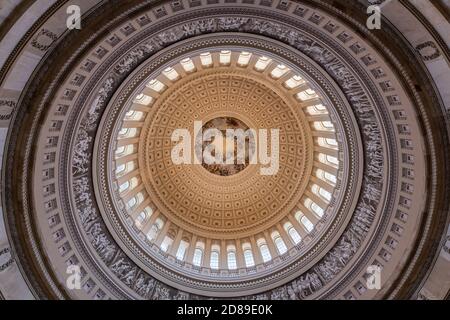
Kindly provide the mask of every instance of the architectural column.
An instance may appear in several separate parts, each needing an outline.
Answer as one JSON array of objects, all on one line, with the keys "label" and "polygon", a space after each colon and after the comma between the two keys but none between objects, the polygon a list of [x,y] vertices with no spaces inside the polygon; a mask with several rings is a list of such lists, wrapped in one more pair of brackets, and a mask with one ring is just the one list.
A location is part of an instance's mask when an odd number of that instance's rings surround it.
[{"label": "architectural column", "polygon": [[177,232],[177,234],[169,250],[169,254],[176,256],[176,254],[178,250],[183,234],[183,231],[180,227]]},{"label": "architectural column", "polygon": [[294,227],[301,237],[303,240],[308,234],[306,230],[305,230],[304,226],[299,223],[294,216],[290,215],[288,215],[288,218],[291,223]]},{"label": "architectural column", "polygon": [[264,234],[266,239],[266,243],[268,246],[270,253],[272,257],[272,259],[278,256],[278,251],[274,244],[274,243],[268,231],[264,231]]},{"label": "architectural column", "polygon": [[318,218],[314,215],[312,211],[304,206],[304,205],[300,203],[300,204],[297,205],[299,209],[315,226],[318,221]]},{"label": "architectural column", "polygon": [[155,244],[160,247],[165,237],[166,236],[170,226],[171,226],[171,222],[168,220],[167,220],[163,227],[159,232],[155,241]]},{"label": "architectural column", "polygon": [[151,227],[155,222],[158,217],[160,216],[160,212],[158,210],[154,210],[153,213],[145,224],[143,228],[142,227],[142,231],[146,236],[149,231],[150,231]]},{"label": "architectural column", "polygon": [[288,250],[292,248],[295,245],[293,241],[281,225],[279,222],[276,226],[277,229],[286,246]]},{"label": "architectural column", "polygon": [[119,186],[126,182],[127,181],[131,180],[134,177],[140,174],[140,171],[137,169],[136,169],[132,171],[127,173],[124,175],[117,178],[117,182]]},{"label": "architectural column", "polygon": [[291,70],[288,71],[279,78],[276,81],[276,83],[282,84],[288,80],[296,74]]},{"label": "architectural column", "polygon": [[218,52],[211,52],[213,63],[213,67],[217,68],[218,67],[220,66],[220,53]]},{"label": "architectural column", "polygon": [[254,258],[255,265],[262,264],[263,262],[262,256],[256,241],[254,237],[251,237],[250,240],[252,247],[253,258]]},{"label": "architectural column", "polygon": [[228,269],[227,258],[227,253],[226,242],[225,240],[221,240],[220,258],[219,263],[219,268],[222,269]]},{"label": "architectural column", "polygon": [[236,239],[236,254],[237,268],[246,268],[244,256],[242,248],[242,244],[240,239]]},{"label": "architectural column", "polygon": [[195,249],[197,240],[197,236],[195,235],[196,234],[192,235],[189,245],[187,255],[186,253],[186,258],[185,260],[190,263],[192,263]]},{"label": "architectural column", "polygon": [[211,239],[207,238],[205,243],[204,258],[203,256],[202,266],[208,268],[210,268],[211,250]]},{"label": "architectural column", "polygon": [[133,153],[123,157],[121,157],[115,160],[115,165],[118,166],[126,163],[131,161],[137,159],[137,153]]},{"label": "architectural column", "polygon": [[235,67],[237,66],[237,62],[240,54],[240,52],[238,52],[232,51],[231,55],[230,64],[231,67]]},{"label": "architectural column", "polygon": [[142,201],[139,205],[134,208],[130,214],[130,216],[134,219],[132,220],[136,220],[136,219],[143,210],[148,206],[150,202],[150,198],[148,197]]}]

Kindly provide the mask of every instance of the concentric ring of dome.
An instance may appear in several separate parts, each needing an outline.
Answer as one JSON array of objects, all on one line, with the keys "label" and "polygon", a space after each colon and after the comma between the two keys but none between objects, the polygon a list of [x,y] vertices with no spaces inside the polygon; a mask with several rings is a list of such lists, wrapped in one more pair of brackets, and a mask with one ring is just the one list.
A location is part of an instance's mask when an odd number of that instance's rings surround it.
[{"label": "concentric ring of dome", "polygon": [[[35,17],[31,28],[16,23],[2,42],[6,53],[2,76],[3,99],[2,122],[7,131],[3,164],[2,204],[8,243],[3,242],[1,274],[12,281],[0,284],[1,295],[45,298],[116,299],[201,299],[207,297],[231,297],[249,299],[298,299],[445,298],[445,285],[435,286],[435,279],[445,280],[446,231],[448,176],[447,91],[442,77],[448,72],[445,38],[442,33],[444,18],[437,15],[433,1],[384,3],[382,32],[366,29],[366,3],[341,0],[284,1],[181,1],[145,2],[136,0],[121,2],[120,10],[114,11],[107,2],[82,1],[83,29],[69,31],[60,24],[66,8],[37,2],[25,10],[24,18]],[[189,56],[197,68],[196,57],[220,54],[223,49],[266,56],[282,63],[306,77],[323,101],[335,127],[340,162],[330,203],[323,218],[301,240],[294,232],[298,226],[292,216],[280,221],[282,231],[286,221],[296,245],[276,226],[256,235],[233,239],[202,236],[185,230],[172,215],[163,212],[152,202],[144,184],[137,184],[146,192],[134,200],[144,209],[128,208],[123,200],[129,195],[117,193],[115,150],[121,155],[134,151],[116,139],[126,113],[145,85]],[[82,268],[82,290],[68,290],[65,286],[67,266],[74,264]],[[372,265],[382,268],[381,290],[368,290],[366,269]],[[255,73],[256,81],[273,80],[267,73]],[[288,252],[280,255],[277,249],[281,237]],[[261,251],[271,253],[271,260],[261,261]],[[139,118],[148,114],[130,111],[128,117]],[[19,21],[20,14],[15,10],[10,22]],[[38,18],[37,6],[45,13]],[[323,166],[316,160],[314,168]],[[313,169],[311,179],[317,178]]]},{"label": "concentric ring of dome", "polygon": [[[339,169],[338,148],[334,126],[327,109],[319,95],[302,76],[274,59],[248,51],[223,50],[219,51],[205,51],[196,56],[186,57],[165,68],[159,76],[149,80],[142,92],[136,95],[123,120],[115,153],[116,175],[119,194],[136,226],[145,235],[150,243],[155,243],[161,250],[181,261],[186,261],[203,267],[231,269],[244,266],[251,267],[286,253],[289,248],[300,244],[325,214],[337,181],[336,176]],[[234,117],[255,128],[280,128],[280,172],[274,176],[261,176],[256,164],[233,176],[219,177],[208,172],[201,166],[176,166],[171,163],[170,151],[174,144],[170,141],[171,132],[178,127],[192,130],[194,120],[201,120],[205,123],[215,117]],[[192,234],[199,240],[192,244]]]}]

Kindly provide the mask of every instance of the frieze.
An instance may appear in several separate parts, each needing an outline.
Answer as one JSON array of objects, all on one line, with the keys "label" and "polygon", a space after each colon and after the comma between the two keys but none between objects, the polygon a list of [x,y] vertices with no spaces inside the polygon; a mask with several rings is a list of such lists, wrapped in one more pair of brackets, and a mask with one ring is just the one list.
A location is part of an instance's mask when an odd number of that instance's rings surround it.
[{"label": "frieze", "polygon": [[[299,298],[305,298],[320,289],[341,271],[358,249],[357,245],[361,243],[371,226],[381,193],[381,174],[383,167],[381,136],[373,110],[369,110],[372,105],[366,93],[346,65],[330,51],[314,40],[298,32],[278,24],[257,19],[237,18],[214,18],[212,19],[203,19],[195,23],[191,22],[183,27],[178,27],[159,34],[157,42],[150,42],[135,49],[124,58],[114,70],[121,75],[133,69],[156,49],[151,43],[156,43],[162,47],[199,32],[236,31],[258,33],[270,36],[288,43],[307,55],[326,69],[329,73],[341,86],[356,114],[363,117],[358,119],[363,129],[364,140],[370,147],[370,153],[366,149],[365,157],[367,162],[366,169],[366,177],[363,188],[372,191],[369,198],[364,197],[360,199],[366,205],[358,207],[348,231],[343,235],[337,247],[328,253],[316,267],[302,276],[298,282],[292,282],[271,292],[271,298],[289,297],[288,291],[292,293],[298,291]],[[88,146],[92,141],[93,135],[88,133],[89,129],[93,129],[99,117],[98,110],[105,107],[106,95],[113,92],[112,88],[114,75],[111,75],[95,99],[90,110],[83,123],[86,129],[81,125],[75,146],[81,146],[76,149],[77,155],[74,159],[73,167],[75,173],[86,174],[90,165]],[[123,256],[120,261],[121,269],[116,264],[110,265],[110,269],[128,286],[133,282],[130,277],[136,273],[127,259]],[[103,259],[104,254],[99,254]]]},{"label": "frieze", "polygon": [[[351,239],[355,242],[354,247],[358,248],[366,237],[373,223],[376,208],[380,206],[379,199],[384,196],[381,191],[382,187],[386,182],[380,180],[380,174],[383,170],[387,171],[392,164],[384,160],[385,152],[382,148],[383,143],[378,140],[380,133],[386,134],[380,130],[380,124],[366,125],[371,122],[370,119],[376,118],[375,111],[371,109],[372,105],[376,105],[379,101],[372,102],[368,100],[366,95],[359,96],[357,84],[360,79],[353,78],[351,80],[339,82],[341,86],[348,84],[350,89],[346,93],[354,96],[352,106],[354,110],[358,110],[358,122],[361,129],[364,128],[365,135],[373,135],[372,140],[365,142],[365,147],[364,151],[366,155],[371,155],[371,157],[366,159],[366,171],[369,167],[371,176],[365,175],[363,186],[365,191],[374,195],[371,199],[367,198],[362,199],[364,204],[358,206],[351,226],[344,235],[347,236],[352,235],[355,237],[346,239],[347,243],[344,247],[345,251],[341,252],[332,264],[332,268],[322,268],[319,271],[319,264],[297,279],[302,281],[294,285],[294,281],[268,293],[243,297],[245,299],[258,299],[296,297],[302,298],[307,298],[322,290],[326,285],[333,275],[327,277],[330,270],[336,270],[346,268],[342,266],[348,259],[353,259],[347,253],[352,251],[347,248],[348,242]],[[107,263],[106,264],[110,267],[121,258],[120,251],[112,238],[108,237],[108,231],[95,223],[100,223],[98,213],[92,200],[88,195],[93,194],[91,185],[87,186],[91,178],[90,163],[83,160],[93,156],[91,147],[94,135],[90,132],[83,135],[81,131],[78,142],[82,143],[77,148],[77,156],[73,158],[76,162],[73,166],[74,171],[79,176],[74,180],[74,190],[76,184],[82,184],[78,192],[81,195],[74,200],[83,210],[77,209],[77,215],[84,226],[86,231],[89,231],[89,240]],[[155,284],[160,283],[138,269],[133,276],[123,277],[129,273],[122,272],[117,275],[124,279],[122,281],[130,287],[142,297],[148,299],[152,299],[155,291]],[[135,52],[129,59],[125,59],[121,66],[116,67],[114,75],[110,74],[115,80],[117,76],[125,76],[138,64],[145,60],[146,56],[139,52]],[[176,293],[169,289],[163,290],[162,297],[167,297],[166,292],[173,293],[172,298],[196,298],[198,297],[181,291]],[[300,17],[304,17],[309,10],[299,7],[293,12]],[[213,28],[200,32],[196,31],[198,29],[193,22],[195,32],[199,35],[209,32]],[[296,40],[296,33],[289,37],[289,43],[295,44]],[[145,49],[146,54],[150,55],[157,51],[151,51],[154,49]],[[323,56],[324,51],[319,51],[318,57]],[[368,123],[360,120],[364,118],[369,118]],[[121,78],[114,85],[115,89],[122,78]],[[78,181],[78,178],[85,179],[87,182]],[[84,210],[85,205],[93,210]],[[244,18],[243,20],[246,24],[249,18]],[[237,28],[235,25],[230,25],[229,28]],[[152,44],[159,46],[157,40]],[[363,106],[357,105],[363,100]],[[276,35],[272,36],[268,34],[271,37],[279,39]],[[211,25],[211,19],[203,19],[208,21]],[[347,63],[351,63],[349,59],[344,61]],[[319,263],[325,264],[325,259]],[[128,284],[134,280],[134,285]],[[356,87],[353,87],[352,83],[356,83]],[[379,130],[373,134],[372,130]],[[67,167],[67,164],[62,164],[61,166]],[[398,191],[393,190],[392,195]],[[346,77],[344,72],[341,77]],[[339,269],[334,269],[336,264]],[[230,18],[237,20],[242,18]],[[371,41],[375,37],[369,37]],[[160,50],[161,46],[154,50]],[[173,35],[168,35],[169,38],[174,36]],[[257,30],[254,34],[259,34]],[[167,37],[164,33],[162,37]],[[334,52],[339,52],[335,48]],[[228,28],[226,25],[222,28]],[[426,141],[432,141],[431,138]],[[174,35],[178,37],[178,33]],[[100,109],[103,105],[99,105]],[[162,292],[159,288],[158,292]]]}]

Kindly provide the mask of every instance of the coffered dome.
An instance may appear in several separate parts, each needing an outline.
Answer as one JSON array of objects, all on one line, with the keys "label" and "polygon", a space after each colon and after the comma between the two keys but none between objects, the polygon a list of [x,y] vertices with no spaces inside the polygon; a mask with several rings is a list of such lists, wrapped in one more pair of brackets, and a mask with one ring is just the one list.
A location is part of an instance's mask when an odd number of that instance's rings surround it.
[{"label": "coffered dome", "polygon": [[[107,0],[82,3],[82,29],[68,30],[58,22],[66,3],[50,7],[38,2],[24,9],[41,13],[23,37],[18,34],[14,51],[7,46],[22,18],[16,10],[1,32],[0,51],[9,53],[0,60],[0,122],[5,142],[1,191],[6,230],[0,232],[0,291],[6,298],[139,299],[195,299],[218,298],[261,299],[335,299],[446,298],[449,286],[436,287],[434,279],[447,279],[448,254],[448,131],[449,89],[445,85],[450,79],[447,24],[439,10],[420,13],[422,5],[403,2],[386,3],[381,32],[367,29],[367,1],[337,1],[195,0],[153,2],[135,0],[113,6]],[[67,269],[74,267],[80,272],[81,289],[67,289]],[[372,290],[370,269],[381,271],[380,288]]]},{"label": "coffered dome", "polygon": [[[143,76],[140,71],[124,82],[137,83],[135,78],[145,79],[131,91],[131,99],[111,101],[111,110],[104,121],[116,124],[114,128],[108,127],[99,132],[100,152],[116,145],[98,179],[109,179],[110,190],[103,190],[106,201],[105,219],[109,219],[117,213],[126,234],[139,242],[144,252],[163,261],[167,267],[205,278],[205,271],[216,284],[219,277],[225,284],[228,277],[234,282],[237,274],[241,277],[255,278],[281,268],[299,259],[327,231],[341,205],[340,191],[349,178],[342,179],[344,166],[339,159],[348,163],[349,155],[339,151],[339,143],[346,140],[343,130],[340,135],[335,127],[342,127],[341,120],[326,93],[298,67],[280,57],[251,48],[222,48],[213,47],[208,50],[178,57],[161,65],[155,73]],[[193,144],[198,133],[194,132],[195,121],[219,127],[226,122],[241,124],[242,129],[255,129],[255,137],[260,129],[276,128],[280,131],[276,174],[264,174],[265,165],[249,164],[242,171],[235,174],[217,174],[202,163],[187,165],[174,164],[171,157],[175,143],[171,139],[172,133],[179,128],[188,128]],[[216,165],[215,171],[224,166],[228,173],[232,170],[226,165]],[[131,90],[129,86],[122,85],[123,91]],[[103,161],[104,156],[100,153],[97,157]],[[203,41],[210,42],[207,36]]]}]

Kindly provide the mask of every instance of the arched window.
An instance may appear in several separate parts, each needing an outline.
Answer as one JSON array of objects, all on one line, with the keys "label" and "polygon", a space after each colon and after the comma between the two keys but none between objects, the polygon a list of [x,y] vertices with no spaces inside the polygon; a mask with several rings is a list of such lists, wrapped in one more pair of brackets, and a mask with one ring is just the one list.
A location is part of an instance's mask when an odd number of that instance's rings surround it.
[{"label": "arched window", "polygon": [[117,149],[115,154],[116,158],[120,158],[131,154],[135,152],[135,145],[131,144],[128,145],[120,147]]},{"label": "arched window", "polygon": [[199,248],[196,248],[194,252],[193,263],[194,265],[199,266],[201,265],[203,253],[203,250]]},{"label": "arched window", "polygon": [[319,194],[320,196],[328,201],[330,201],[332,196],[330,192],[329,192],[323,188],[320,188],[319,190]]},{"label": "arched window", "polygon": [[288,233],[294,244],[297,244],[301,242],[301,237],[298,233],[296,229],[294,227],[290,222],[288,222],[284,224],[284,228],[287,233]]},{"label": "arched window", "polygon": [[220,246],[216,245],[212,245],[211,249],[210,262],[210,267],[213,269],[218,269],[219,267],[220,250]]},{"label": "arched window", "polygon": [[336,184],[336,176],[321,169],[318,169],[316,172],[316,176],[320,179],[324,181],[333,186]]},{"label": "arched window", "polygon": [[125,171],[126,167],[126,165],[124,164],[122,164],[116,167],[116,175],[119,175]]},{"label": "arched window", "polygon": [[120,138],[121,137],[125,135],[126,135],[126,133],[130,130],[127,128],[122,128],[119,132],[118,134]]},{"label": "arched window", "polygon": [[231,51],[229,50],[221,50],[219,54],[219,63],[222,65],[229,65],[231,61]]},{"label": "arched window", "polygon": [[173,242],[173,239],[167,236],[166,236],[161,244],[161,249],[162,251],[167,252],[169,248]]},{"label": "arched window", "polygon": [[157,225],[155,224],[154,223],[151,227],[149,232],[147,236],[150,241],[151,239],[151,241],[155,239],[159,231],[159,229]]},{"label": "arched window", "polygon": [[135,197],[137,202],[137,205],[141,204],[143,202],[144,198],[144,194],[142,192],[138,192]]},{"label": "arched window", "polygon": [[271,71],[271,76],[276,79],[278,79],[284,75],[284,74],[290,70],[290,69],[285,66],[286,65],[279,64],[278,66]]},{"label": "arched window", "polygon": [[313,193],[319,196],[323,199],[327,201],[328,203],[331,199],[331,193],[327,191],[323,188],[318,186],[319,185],[314,184],[311,189]]},{"label": "arched window", "polygon": [[250,52],[242,51],[244,52],[241,52],[238,58],[237,64],[240,66],[247,66],[249,62],[252,55]]},{"label": "arched window", "polygon": [[165,85],[163,83],[156,79],[152,79],[147,85],[147,87],[157,92],[161,92],[165,89]]},{"label": "arched window", "polygon": [[140,111],[134,111],[132,116],[131,116],[127,119],[125,120],[136,121],[141,121],[144,117],[144,113]]},{"label": "arched window", "polygon": [[326,143],[330,146],[335,147],[339,146],[338,145],[337,141],[335,140],[337,139],[329,138],[325,138]]},{"label": "arched window", "polygon": [[295,214],[295,217],[298,222],[301,223],[301,219],[303,215],[304,216],[303,212],[299,211],[298,210]]},{"label": "arched window", "polygon": [[116,156],[120,156],[125,150],[126,147],[124,146],[120,146],[122,147],[118,147],[115,152]]},{"label": "arched window", "polygon": [[329,121],[316,121],[312,123],[315,130],[321,131],[325,131],[334,132],[335,130],[333,124]]},{"label": "arched window", "polygon": [[203,263],[202,262],[204,251],[204,244],[201,242],[197,242],[195,250],[194,249],[193,263],[195,266],[199,266]]},{"label": "arched window", "polygon": [[322,208],[309,198],[306,198],[304,203],[305,207],[310,209],[316,216],[321,217],[322,217],[324,213],[324,209]]},{"label": "arched window", "polygon": [[134,161],[130,161],[125,164],[118,165],[116,168],[116,176],[119,177],[123,176],[128,173],[132,171],[136,168],[136,162]]},{"label": "arched window", "polygon": [[127,190],[130,186],[130,182],[128,181],[125,182],[119,186],[119,192],[121,193]]},{"label": "arched window", "polygon": [[322,123],[323,127],[329,130],[333,131],[335,130],[334,127],[333,123],[330,121],[322,121]]},{"label": "arched window", "polygon": [[195,70],[195,66],[193,62],[190,58],[185,58],[180,61],[180,62],[182,66],[186,72],[193,72]]},{"label": "arched window", "polygon": [[246,267],[253,267],[255,264],[252,249],[250,243],[244,243],[242,246]]},{"label": "arched window", "polygon": [[278,231],[275,231],[271,233],[272,239],[277,249],[279,254],[281,255],[287,252],[287,248],[281,236]]},{"label": "arched window", "polygon": [[151,227],[150,230],[147,235],[147,238],[151,241],[155,240],[159,232],[162,228],[164,224],[164,223],[161,219],[157,218],[155,222]]},{"label": "arched window", "polygon": [[174,81],[178,79],[179,78],[179,74],[178,73],[174,68],[170,67],[169,67],[162,71],[163,75],[167,77],[169,80]]},{"label": "arched window", "polygon": [[269,65],[272,60],[269,58],[265,56],[261,56],[257,61],[254,66],[254,67],[257,71],[261,71],[265,70],[268,65]]},{"label": "arched window", "polygon": [[339,164],[339,162],[337,158],[333,156],[327,155],[326,158],[329,163],[331,163],[337,167]]},{"label": "arched window", "polygon": [[128,202],[127,204],[128,208],[129,209],[133,208],[137,203],[137,199],[136,197],[132,197]]},{"label": "arched window", "polygon": [[153,213],[153,209],[151,207],[147,206],[148,207],[145,207],[144,211],[145,211],[148,217],[150,217]]},{"label": "arched window", "polygon": [[184,260],[185,255],[189,244],[187,241],[181,240],[181,241],[177,250],[176,254],[176,258],[181,261]]},{"label": "arched window", "polygon": [[302,216],[300,221],[309,233],[310,232],[312,231],[314,227],[312,223],[306,216]]},{"label": "arched window", "polygon": [[290,227],[292,228],[289,228],[288,233],[291,238],[295,244],[297,244],[301,242],[301,237],[298,233],[294,227]]},{"label": "arched window", "polygon": [[272,258],[271,254],[265,239],[261,238],[257,241],[257,242],[263,261],[266,262],[270,261]]},{"label": "arched window", "polygon": [[305,227],[305,229],[309,232],[311,232],[313,230],[314,226],[310,220],[300,211],[298,211],[295,215],[296,220]]},{"label": "arched window", "polygon": [[147,206],[138,216],[136,219],[136,224],[139,226],[143,226],[146,221],[150,218],[153,213],[153,210],[149,207]]},{"label": "arched window", "polygon": [[119,131],[118,138],[120,139],[124,139],[134,137],[137,135],[137,128],[123,128]]},{"label": "arched window", "polygon": [[147,213],[144,211],[142,211],[138,216],[135,221],[138,226],[142,226],[148,218]]},{"label": "arched window", "polygon": [[200,58],[201,64],[205,67],[207,67],[212,66],[213,62],[211,53],[209,52],[205,52],[200,54]]},{"label": "arched window", "polygon": [[125,119],[126,119],[133,116],[133,114],[137,111],[133,110],[129,110],[129,111],[125,113]]},{"label": "arched window", "polygon": [[130,179],[132,180],[127,181],[123,183],[119,186],[119,192],[122,193],[126,191],[133,190],[138,184],[139,180],[135,177],[134,177]]},{"label": "arched window", "polygon": [[228,268],[233,270],[237,268],[236,253],[236,249],[234,245],[229,245],[227,248],[227,256]]},{"label": "arched window", "polygon": [[337,150],[338,145],[336,140],[335,139],[320,137],[318,139],[317,137],[317,142],[319,145],[319,146],[335,150]]}]

